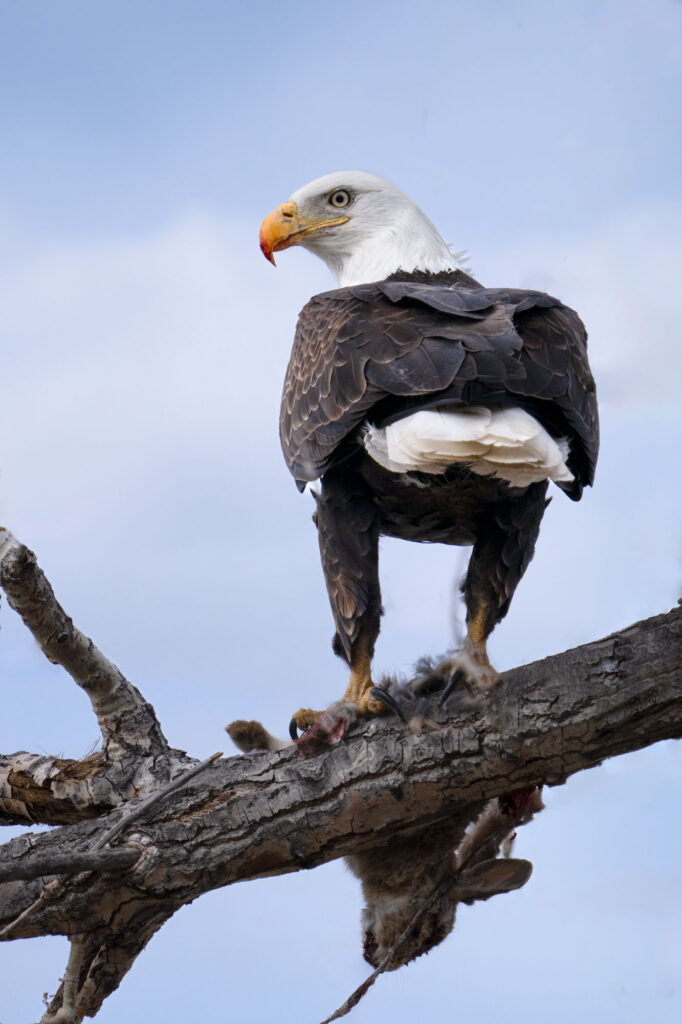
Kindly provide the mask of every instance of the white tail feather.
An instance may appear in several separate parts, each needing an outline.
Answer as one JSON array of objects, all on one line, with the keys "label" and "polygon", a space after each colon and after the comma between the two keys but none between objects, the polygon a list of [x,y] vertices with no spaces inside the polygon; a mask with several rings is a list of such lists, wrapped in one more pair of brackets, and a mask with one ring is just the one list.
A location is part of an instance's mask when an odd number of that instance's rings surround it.
[{"label": "white tail feather", "polygon": [[458,409],[449,408],[418,411],[384,428],[368,427],[363,438],[365,447],[372,458],[389,471],[403,473],[414,471],[440,475],[455,463],[463,463],[476,474],[497,476],[514,486],[524,487],[545,479],[566,482],[573,480],[573,475],[567,467],[568,443],[565,439],[555,440],[535,418],[520,407],[477,406]]}]

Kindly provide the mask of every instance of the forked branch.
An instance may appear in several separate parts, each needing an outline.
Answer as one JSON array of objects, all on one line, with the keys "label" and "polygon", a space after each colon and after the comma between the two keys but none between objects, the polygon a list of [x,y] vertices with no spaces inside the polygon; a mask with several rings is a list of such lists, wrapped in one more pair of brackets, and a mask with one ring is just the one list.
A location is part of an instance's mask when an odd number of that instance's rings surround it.
[{"label": "forked branch", "polygon": [[[391,843],[418,829],[427,830],[489,800],[528,786],[556,783],[607,758],[682,734],[681,609],[647,620],[604,639],[506,673],[493,693],[480,703],[456,692],[441,709],[433,700],[427,729],[419,733],[395,718],[377,718],[356,724],[345,742],[311,757],[300,756],[294,749],[229,758],[205,765],[169,748],[150,705],[73,625],[59,605],[30,552],[3,531],[0,535],[0,584],[49,657],[62,663],[89,695],[103,731],[104,750],[79,763],[25,754],[0,757],[0,821],[63,820],[63,826],[50,832],[19,837],[3,846],[0,892],[0,929],[6,938],[67,934],[75,944],[67,980],[53,1000],[44,1021],[79,1021],[96,1013],[104,998],[114,990],[153,934],[175,910],[208,890],[243,880],[294,871]],[[97,860],[122,830],[123,858],[114,864]],[[166,787],[178,778],[182,783],[174,792]],[[201,768],[198,778],[183,774]]]}]

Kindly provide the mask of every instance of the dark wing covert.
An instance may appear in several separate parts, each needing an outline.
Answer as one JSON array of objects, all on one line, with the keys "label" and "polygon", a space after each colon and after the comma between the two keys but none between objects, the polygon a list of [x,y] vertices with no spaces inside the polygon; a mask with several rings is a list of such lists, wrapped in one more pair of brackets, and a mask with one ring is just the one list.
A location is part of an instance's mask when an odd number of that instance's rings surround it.
[{"label": "dark wing covert", "polygon": [[282,396],[280,435],[286,461],[300,489],[343,457],[357,441],[357,429],[365,419],[381,425],[428,406],[498,403],[522,406],[538,418],[554,436],[567,436],[572,442],[568,464],[577,479],[563,487],[570,497],[578,500],[584,486],[593,482],[599,436],[595,386],[587,361],[587,334],[577,313],[545,293],[515,289],[485,289],[458,273],[452,285],[399,280],[339,289],[314,296],[301,311]]}]

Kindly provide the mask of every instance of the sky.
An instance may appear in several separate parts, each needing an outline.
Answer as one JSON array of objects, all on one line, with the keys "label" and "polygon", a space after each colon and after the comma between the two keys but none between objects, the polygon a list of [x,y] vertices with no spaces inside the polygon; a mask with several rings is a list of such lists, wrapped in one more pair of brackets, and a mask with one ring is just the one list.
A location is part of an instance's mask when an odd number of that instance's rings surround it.
[{"label": "sky", "polygon": [[[578,310],[587,324],[602,416],[602,448],[595,486],[577,506],[555,490],[533,562],[489,648],[499,670],[583,643],[674,606],[682,590],[679,283],[682,229],[679,116],[682,45],[682,4],[673,0],[363,3],[75,2],[17,4],[0,1],[0,522],[35,551],[66,611],[153,703],[170,742],[200,758],[230,746],[222,727],[236,717],[259,718],[282,735],[294,708],[329,703],[345,688],[345,668],[330,652],[331,624],[308,497],[299,495],[281,457],[277,433],[280,390],[298,311],[311,294],[334,286],[326,267],[303,250],[281,253],[276,271],[262,258],[256,238],[262,217],[304,183],[333,169],[366,169],[389,179],[416,199],[485,285],[545,288]],[[609,762],[546,793],[547,810],[519,834],[515,854],[534,861],[533,879],[520,891],[459,912],[455,933],[425,958],[379,980],[349,1020],[404,1024],[419,1015],[489,1024],[568,1024],[578,1018],[607,1024],[676,1023],[682,1015],[681,745],[671,742]],[[183,1022],[191,1012],[250,1024],[319,1022],[341,1003],[368,972],[360,954],[360,887],[341,862],[210,893],[175,915],[150,944],[96,1019]],[[82,757],[99,735],[88,701],[62,670],[48,663],[4,600],[0,608],[1,748]],[[452,595],[467,555],[459,549],[386,541],[380,559],[385,612],[375,663],[377,670],[408,672],[417,657],[448,648],[462,613]],[[0,1022],[22,1024],[40,1017],[42,992],[55,990],[69,954],[66,939],[48,937],[0,946]]]}]

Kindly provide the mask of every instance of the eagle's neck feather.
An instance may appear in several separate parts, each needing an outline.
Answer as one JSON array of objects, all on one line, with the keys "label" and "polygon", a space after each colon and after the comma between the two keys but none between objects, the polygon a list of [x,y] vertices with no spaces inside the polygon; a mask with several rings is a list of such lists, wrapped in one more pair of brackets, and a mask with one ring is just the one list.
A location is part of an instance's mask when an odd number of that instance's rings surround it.
[{"label": "eagle's neck feather", "polygon": [[397,211],[392,209],[390,219],[378,216],[373,222],[368,218],[363,220],[361,227],[351,222],[327,237],[322,232],[318,238],[311,237],[308,247],[324,260],[335,275],[340,288],[383,280],[400,270],[405,272],[420,271],[435,273],[464,268],[428,218],[416,205],[410,204]]}]

